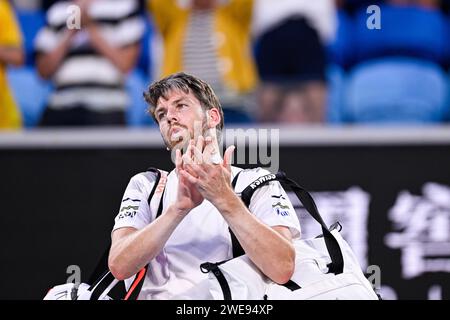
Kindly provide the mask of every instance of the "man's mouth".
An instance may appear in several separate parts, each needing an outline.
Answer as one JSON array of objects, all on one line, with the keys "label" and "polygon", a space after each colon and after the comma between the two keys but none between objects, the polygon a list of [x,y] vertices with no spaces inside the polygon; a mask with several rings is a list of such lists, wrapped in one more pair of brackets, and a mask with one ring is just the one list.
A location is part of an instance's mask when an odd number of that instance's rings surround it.
[{"label": "man's mouth", "polygon": [[170,130],[169,135],[170,140],[174,142],[177,142],[183,139],[183,134],[184,128],[180,127],[175,127]]}]

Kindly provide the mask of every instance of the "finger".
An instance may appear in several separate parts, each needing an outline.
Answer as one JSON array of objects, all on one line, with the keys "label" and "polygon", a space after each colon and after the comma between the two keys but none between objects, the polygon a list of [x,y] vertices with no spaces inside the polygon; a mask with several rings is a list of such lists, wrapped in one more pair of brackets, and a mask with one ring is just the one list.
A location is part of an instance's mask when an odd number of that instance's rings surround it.
[{"label": "finger", "polygon": [[231,168],[231,164],[232,158],[235,148],[235,146],[234,145],[230,145],[226,150],[224,154],[223,167],[224,167],[230,170]]},{"label": "finger", "polygon": [[192,184],[196,185],[198,180],[199,179],[197,179],[186,171],[184,170],[182,170],[181,173],[182,176],[188,181]]},{"label": "finger", "polygon": [[196,164],[202,164],[204,161],[202,153],[198,148],[194,146],[192,149],[192,157],[194,161],[192,161]]},{"label": "finger", "polygon": [[193,167],[193,164],[188,164],[184,166],[184,170],[188,172],[191,175],[195,177],[198,177],[198,175]]},{"label": "finger", "polygon": [[212,158],[218,152],[212,142],[213,141],[211,137],[210,138],[209,136],[205,138],[205,146],[203,152],[203,159],[205,162],[209,164],[213,163]]},{"label": "finger", "polygon": [[201,165],[200,165],[193,163],[191,164],[186,165],[186,169],[192,176],[200,178],[205,178],[208,174]]},{"label": "finger", "polygon": [[185,153],[182,157],[183,164],[191,164],[193,161],[192,156],[193,140],[191,139],[189,143]]},{"label": "finger", "polygon": [[194,156],[195,140],[193,139],[190,140],[189,149],[189,155],[192,160],[194,160]]},{"label": "finger", "polygon": [[178,174],[179,186],[180,186],[184,185],[184,180],[185,180],[182,174],[182,171],[185,169],[180,169],[178,170]]},{"label": "finger", "polygon": [[175,162],[176,168],[178,171],[181,170],[182,160],[181,155],[181,151],[178,149],[176,149],[176,157]]},{"label": "finger", "polygon": [[200,151],[204,152],[203,153],[207,152],[211,152],[211,149],[215,147],[214,146],[212,142],[212,138],[208,136],[208,137],[205,138],[204,143],[204,149]]},{"label": "finger", "polygon": [[200,121],[194,121],[193,128],[194,126],[193,138],[195,143],[196,142],[197,142],[200,136],[202,136],[202,131],[203,133],[202,126],[202,122]]},{"label": "finger", "polygon": [[183,171],[185,174],[185,170],[183,169],[179,171],[179,188],[182,188],[179,190],[181,190],[185,193],[189,193],[189,190],[187,184],[189,184],[189,182],[185,176],[184,177]]},{"label": "finger", "polygon": [[193,163],[193,161],[191,157],[187,154],[184,154],[182,157],[182,166],[185,167],[185,166]]},{"label": "finger", "polygon": [[203,136],[199,136],[197,140],[196,147],[201,152],[202,152],[205,144],[205,138]]}]

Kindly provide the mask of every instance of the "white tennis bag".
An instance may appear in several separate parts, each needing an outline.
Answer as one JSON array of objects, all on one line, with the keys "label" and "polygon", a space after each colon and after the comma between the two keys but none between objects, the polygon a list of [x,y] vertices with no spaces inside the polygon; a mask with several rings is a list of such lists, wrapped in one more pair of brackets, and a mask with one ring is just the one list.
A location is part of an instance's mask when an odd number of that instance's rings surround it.
[{"label": "white tennis bag", "polygon": [[77,285],[73,282],[55,286],[49,290],[43,300],[77,300],[79,295],[88,291],[90,285],[84,284],[86,283],[81,283]]},{"label": "white tennis bag", "polygon": [[355,255],[350,247],[340,234],[341,225],[337,222],[329,229],[324,222],[318,211],[313,199],[309,193],[293,181],[287,178],[283,172],[262,177],[245,188],[241,194],[241,198],[248,207],[253,193],[257,188],[271,181],[277,180],[293,190],[312,217],[321,225],[323,234],[313,239],[295,240],[294,245],[296,253],[295,266],[295,271],[290,281],[283,285],[276,284],[263,275],[245,254],[241,256],[227,261],[216,263],[207,262],[201,265],[201,271],[209,272],[208,285],[202,284],[198,288],[209,288],[209,293],[213,299],[238,300],[278,299],[287,300],[307,300],[311,299],[324,300],[349,299],[360,300],[378,300],[379,298],[364,275]]},{"label": "white tennis bag", "polygon": [[[73,283],[68,283],[55,286],[49,290],[43,300],[114,300],[109,294],[121,281],[115,279],[111,272],[108,270],[91,285],[84,283],[77,284]],[[115,299],[126,300],[136,300],[141,290],[148,267],[146,266],[136,274],[132,283],[128,290],[119,290],[119,296]]]}]

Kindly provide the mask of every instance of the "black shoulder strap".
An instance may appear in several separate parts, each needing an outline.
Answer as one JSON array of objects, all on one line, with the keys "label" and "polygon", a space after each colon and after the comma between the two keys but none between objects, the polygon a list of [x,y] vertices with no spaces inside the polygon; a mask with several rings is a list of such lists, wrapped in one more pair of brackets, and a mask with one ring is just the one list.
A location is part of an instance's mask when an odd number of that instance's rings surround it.
[{"label": "black shoulder strap", "polygon": [[232,182],[232,187],[234,191],[237,183],[238,178],[242,171],[244,171],[244,169],[240,171],[239,171],[233,179]]},{"label": "black shoulder strap", "polygon": [[307,211],[321,226],[326,246],[332,262],[328,265],[330,273],[339,274],[343,272],[344,263],[341,249],[336,239],[332,234],[322,218],[312,197],[308,192],[294,181],[286,177],[284,172],[279,171],[277,174],[269,174],[261,177],[254,181],[241,192],[241,198],[248,208],[252,197],[252,196],[256,189],[272,181],[276,180],[288,187],[295,193]]},{"label": "black shoulder strap", "polygon": [[159,217],[162,213],[163,208],[163,204],[164,194],[166,189],[164,187],[163,193],[162,193],[160,201],[157,212],[155,219]]},{"label": "black shoulder strap", "polygon": [[218,281],[223,293],[224,300],[232,300],[232,296],[230,288],[228,282],[220,268],[218,266],[223,263],[224,263],[229,260],[227,260],[216,263],[212,263],[208,262],[200,264],[200,269],[202,273],[208,273],[212,271],[214,275]]},{"label": "black shoulder strap", "polygon": [[149,205],[157,187],[161,178],[161,173],[158,169],[151,167],[146,170],[152,172],[156,174],[156,179],[153,187],[151,192],[150,193],[147,201]]}]

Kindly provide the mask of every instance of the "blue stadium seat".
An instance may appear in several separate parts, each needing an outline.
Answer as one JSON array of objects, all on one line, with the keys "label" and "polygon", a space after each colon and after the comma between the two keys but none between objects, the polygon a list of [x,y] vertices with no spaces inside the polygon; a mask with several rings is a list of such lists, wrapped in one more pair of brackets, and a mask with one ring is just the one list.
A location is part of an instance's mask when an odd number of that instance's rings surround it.
[{"label": "blue stadium seat", "polygon": [[128,76],[126,82],[126,89],[130,99],[130,104],[128,107],[126,117],[127,125],[131,127],[156,126],[150,114],[147,113],[148,106],[143,97],[143,93],[147,88],[150,83],[150,79],[153,72],[152,67],[152,57],[151,52],[152,48],[151,41],[154,34],[154,27],[150,16],[144,13],[143,18],[145,21],[145,32],[141,41],[141,48],[136,67]]},{"label": "blue stadium seat", "polygon": [[231,108],[224,107],[223,109],[224,117],[224,121],[225,125],[242,124],[250,124],[255,122],[251,115],[244,111]]},{"label": "blue stadium seat", "polygon": [[34,68],[29,66],[26,66],[21,68],[8,68],[7,73],[9,83],[17,104],[21,111],[25,127],[33,127],[37,125],[45,108],[48,97],[51,91],[51,87],[49,83],[41,79]]},{"label": "blue stadium seat", "polygon": [[352,64],[354,59],[353,54],[354,54],[353,43],[353,21],[349,15],[343,10],[339,10],[337,13],[337,28],[335,37],[333,41],[326,46],[327,57],[329,63],[338,65],[344,68]]},{"label": "blue stadium seat", "polygon": [[34,39],[38,32],[45,24],[45,12],[39,10],[31,11],[17,10],[16,13],[17,18],[22,31],[24,42],[24,46],[26,54],[26,64],[30,66],[34,64]]},{"label": "blue stadium seat", "polygon": [[130,100],[130,104],[127,110],[126,117],[127,125],[131,127],[136,127],[149,126],[156,125],[149,114],[146,113],[147,108],[148,106],[145,101],[143,97],[143,93],[146,89],[148,84],[149,84],[147,76],[140,69],[136,69],[128,75],[126,82],[126,89]]},{"label": "blue stadium seat", "polygon": [[145,23],[145,31],[143,37],[141,41],[141,47],[140,52],[137,63],[137,68],[147,76],[152,75],[151,64],[151,40],[153,36],[154,32],[154,28],[153,23],[148,15],[142,15]]},{"label": "blue stadium seat", "polygon": [[345,84],[345,72],[340,66],[336,65],[329,65],[327,68],[326,73],[328,88],[327,104],[326,113],[326,119],[327,123],[332,124],[339,124],[344,122],[343,111],[343,104]]},{"label": "blue stadium seat", "polygon": [[345,119],[354,122],[399,123],[427,123],[443,121],[448,105],[447,99],[448,93],[448,87],[446,75],[438,65],[427,61],[410,58],[388,58],[375,60],[361,64],[353,70],[348,79],[345,102],[344,115]]},{"label": "blue stadium seat", "polygon": [[443,65],[447,62],[449,50],[449,31],[445,15],[438,10],[427,9],[413,6],[402,6],[384,5],[380,7],[381,11],[381,30],[375,29],[371,30],[367,28],[367,20],[369,16],[364,8],[357,12],[355,19],[354,39],[355,43],[356,57],[357,61],[363,61],[368,59],[386,56],[406,56],[426,59]]}]

